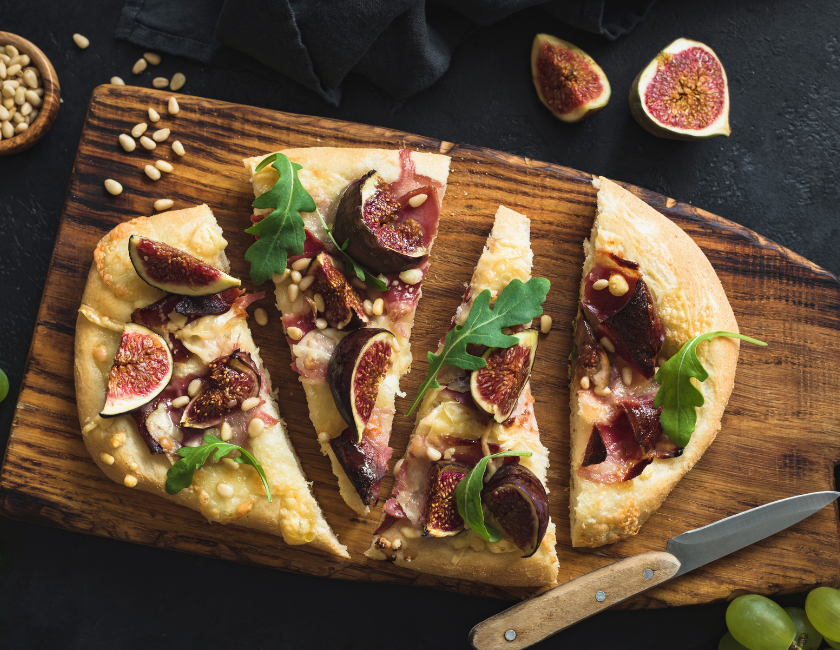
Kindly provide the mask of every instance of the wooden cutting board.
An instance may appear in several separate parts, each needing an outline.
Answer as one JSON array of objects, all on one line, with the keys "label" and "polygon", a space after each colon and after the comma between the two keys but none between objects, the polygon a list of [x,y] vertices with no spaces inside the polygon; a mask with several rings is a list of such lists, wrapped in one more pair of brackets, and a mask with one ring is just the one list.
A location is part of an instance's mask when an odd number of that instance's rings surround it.
[{"label": "wooden cutting board", "polygon": [[[837,366],[840,323],[840,284],[835,276],[755,233],[702,210],[632,186],[631,190],[686,230],[705,251],[719,275],[743,332],[769,342],[767,349],[743,345],[733,394],[717,440],[635,538],[592,551],[571,548],[568,519],[569,456],[567,362],[583,257],[582,242],[594,219],[596,193],[588,174],[495,151],[441,141],[370,126],[278,112],[179,95],[180,114],[170,117],[164,108],[168,93],[128,86],[100,86],[94,92],[71,179],[0,480],[0,509],[8,516],[147,545],[333,578],[421,585],[502,598],[521,598],[538,590],[500,588],[424,575],[362,557],[381,512],[377,507],[366,519],[353,514],[341,500],[327,459],[319,451],[271,298],[259,302],[270,312],[270,325],[261,328],[252,319],[253,334],[279,393],[279,403],[295,447],[329,521],[353,557],[346,561],[303,547],[287,547],[279,538],[237,526],[210,525],[199,515],[167,501],[111,482],[96,468],[83,445],[76,413],[72,367],[74,324],[95,244],[115,224],[152,212],[154,199],[173,198],[177,209],[206,201],[225,231],[234,276],[249,277],[244,254],[252,239],[245,234],[253,196],[241,158],[288,147],[326,146],[402,148],[446,153],[453,157],[440,228],[413,335],[414,369],[401,386],[411,399],[426,372],[425,352],[435,347],[460,299],[500,203],[531,217],[535,272],[553,282],[545,310],[554,318],[554,331],[541,343],[532,381],[542,439],[551,452],[551,510],[557,529],[561,582],[625,556],[663,548],[669,537],[769,501],[811,491],[834,489],[833,469],[840,458],[840,377]],[[732,597],[741,592],[784,593],[840,580],[840,532],[835,504],[780,534],[635,598],[626,607],[694,604]],[[149,105],[164,117],[153,128],[171,127],[171,138],[150,153],[140,146],[130,155],[118,145],[118,136],[146,118]],[[414,420],[402,417],[411,400],[400,401],[391,444],[401,458]],[[144,165],[157,159],[170,160],[176,169],[154,183],[143,172]],[[102,189],[105,178],[119,179],[125,191],[115,198]],[[177,138],[188,153],[181,159],[169,147]],[[389,494],[393,478],[386,477],[382,494]]]}]

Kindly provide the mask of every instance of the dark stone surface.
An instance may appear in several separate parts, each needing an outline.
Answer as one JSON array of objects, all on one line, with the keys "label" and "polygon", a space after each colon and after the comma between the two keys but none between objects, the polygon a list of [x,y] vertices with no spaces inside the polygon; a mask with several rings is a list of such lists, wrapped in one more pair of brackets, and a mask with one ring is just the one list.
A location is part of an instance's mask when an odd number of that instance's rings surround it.
[{"label": "dark stone surface", "polygon": [[[332,109],[312,93],[260,68],[218,69],[168,57],[150,72],[167,76],[184,71],[187,93],[293,112],[321,115],[395,128],[447,140],[491,147],[631,182],[702,207],[762,233],[832,271],[839,272],[837,206],[840,202],[840,37],[840,6],[834,0],[660,2],[637,30],[615,44],[569,28],[539,10],[529,10],[471,36],[457,52],[450,72],[432,89],[403,102],[393,102],[360,78],[349,79],[341,107]],[[470,626],[506,607],[502,602],[423,589],[330,581],[184,555],[0,519],[0,648],[297,648],[310,647],[377,648],[465,647]],[[142,50],[111,38],[122,2],[34,0],[0,4],[0,27],[33,40],[54,61],[65,100],[54,127],[43,141],[25,153],[0,160],[0,364],[11,377],[12,393],[0,407],[0,444],[5,444],[75,152],[92,88],[115,75],[149,86],[153,73],[134,79],[129,70]],[[681,35],[708,42],[721,57],[730,79],[732,137],[699,143],[660,141],[640,129],[630,116],[626,98],[632,79],[660,48]],[[603,614],[553,638],[540,647],[647,649],[714,648],[725,629],[723,603],[691,608]],[[612,102],[602,113],[581,125],[561,125],[539,104],[531,84],[528,59],[532,36],[542,30],[570,40],[596,57],[614,85]],[[79,52],[70,36],[77,31],[91,38],[90,49]]]}]

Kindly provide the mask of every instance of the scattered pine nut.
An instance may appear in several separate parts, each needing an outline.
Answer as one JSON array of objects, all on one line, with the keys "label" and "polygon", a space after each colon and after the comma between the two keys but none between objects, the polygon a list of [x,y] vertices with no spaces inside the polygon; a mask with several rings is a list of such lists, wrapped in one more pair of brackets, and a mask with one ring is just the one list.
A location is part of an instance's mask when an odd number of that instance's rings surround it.
[{"label": "scattered pine nut", "polygon": [[580,387],[585,390],[590,388],[590,378],[587,376],[583,376],[580,381]]},{"label": "scattered pine nut", "polygon": [[301,282],[302,278],[302,274],[297,270],[293,270],[291,273],[291,279],[292,283],[297,284]]},{"label": "scattered pine nut", "polygon": [[220,429],[220,436],[223,441],[227,441],[231,439],[232,435],[232,430],[230,424],[224,421]]},{"label": "scattered pine nut", "polygon": [[156,143],[151,139],[144,135],[140,138],[140,142],[142,146],[148,150],[152,150],[156,148]]},{"label": "scattered pine nut", "polygon": [[288,300],[292,303],[296,301],[299,295],[299,286],[296,284],[290,284],[287,289],[287,294]]},{"label": "scattered pine nut", "polygon": [[121,77],[117,76],[115,76],[110,79],[110,83],[114,85],[126,85],[124,81]]},{"label": "scattered pine nut", "polygon": [[183,146],[181,142],[176,140],[172,144],[172,149],[177,155],[181,156],[185,156],[185,151]]},{"label": "scattered pine nut", "polygon": [[278,284],[284,280],[290,274],[289,269],[285,269],[282,274],[274,273],[272,277],[272,281],[276,284]]},{"label": "scattered pine nut", "polygon": [[313,295],[313,300],[315,304],[317,312],[322,313],[325,311],[325,302],[321,294],[317,293]]},{"label": "scattered pine nut", "polygon": [[74,33],[72,37],[76,45],[81,49],[85,49],[89,47],[90,43],[89,39],[82,35],[78,33]]},{"label": "scattered pine nut", "polygon": [[202,387],[202,383],[200,379],[197,378],[192,380],[188,386],[187,392],[190,397],[195,397],[198,393]]},{"label": "scattered pine nut", "polygon": [[298,327],[292,326],[287,329],[286,333],[288,337],[294,340],[299,340],[302,338],[303,334],[302,330]]},{"label": "scattered pine nut", "polygon": [[611,294],[617,297],[625,295],[629,290],[629,286],[625,278],[621,274],[615,273],[610,276],[609,281],[609,290]]},{"label": "scattered pine nut", "polygon": [[168,100],[168,113],[173,115],[178,114],[180,109],[177,101],[175,97],[170,97]]},{"label": "scattered pine nut", "polygon": [[323,318],[320,317],[316,319],[316,328],[320,330],[324,330],[328,326],[328,322]]},{"label": "scattered pine nut", "polygon": [[154,123],[158,122],[160,120],[160,116],[158,112],[154,109],[150,107],[148,110],[148,113],[150,121]]},{"label": "scattered pine nut", "polygon": [[100,455],[100,460],[101,458],[102,462],[108,465],[113,465],[115,461],[114,457],[106,452],[102,452]]},{"label": "scattered pine nut", "polygon": [[262,419],[255,417],[249,422],[248,427],[248,433],[251,438],[256,437],[263,433],[265,427],[265,423]]},{"label": "scattered pine nut", "polygon": [[615,348],[613,344],[610,339],[604,336],[599,340],[600,345],[607,351],[611,353],[615,353]]},{"label": "scattered pine nut", "polygon": [[543,334],[547,334],[550,332],[552,325],[552,320],[551,316],[545,314],[541,316],[540,323],[540,329]]},{"label": "scattered pine nut", "polygon": [[112,179],[108,179],[104,181],[104,185],[107,191],[111,194],[116,196],[120,194],[123,190],[122,185],[118,182]]},{"label": "scattered pine nut", "polygon": [[231,470],[239,470],[239,464],[235,462],[233,458],[226,457],[222,458],[222,462]]},{"label": "scattered pine nut", "polygon": [[143,168],[146,174],[150,179],[154,180],[158,180],[161,176],[161,172],[155,167],[151,165],[147,165]]},{"label": "scattered pine nut", "polygon": [[427,447],[427,455],[429,459],[433,462],[435,462],[441,459],[442,455],[440,451],[433,447]]},{"label": "scattered pine nut", "polygon": [[633,376],[631,368],[628,366],[626,366],[621,369],[621,375],[622,381],[624,385],[629,386],[632,384]]},{"label": "scattered pine nut", "polygon": [[132,128],[131,133],[132,137],[138,138],[145,133],[148,127],[147,123],[139,123]]},{"label": "scattered pine nut", "polygon": [[157,211],[162,211],[167,210],[173,206],[174,201],[170,199],[160,199],[154,202],[154,209]]},{"label": "scattered pine nut", "polygon": [[155,65],[159,65],[161,62],[161,57],[159,54],[152,52],[147,52],[143,54],[143,58],[150,64]]},{"label": "scattered pine nut", "polygon": [[231,498],[234,494],[234,489],[229,484],[223,483],[219,483],[216,488],[217,492],[221,497],[226,498]]},{"label": "scattered pine nut", "polygon": [[412,208],[416,208],[422,205],[428,198],[427,194],[420,194],[413,196],[409,199],[408,203]]},{"label": "scattered pine nut", "polygon": [[306,276],[300,281],[299,286],[299,291],[306,291],[313,283],[316,277],[312,276]]},{"label": "scattered pine nut", "polygon": [[258,397],[249,397],[242,402],[241,406],[241,410],[245,412],[249,411],[258,406],[260,401]]},{"label": "scattered pine nut", "polygon": [[264,326],[268,324],[268,315],[265,309],[260,307],[256,309],[254,314],[256,322],[261,326]]},{"label": "scattered pine nut", "polygon": [[599,279],[593,283],[593,289],[598,290],[603,290],[609,286],[609,281],[606,279]]},{"label": "scattered pine nut", "polygon": [[155,131],[151,138],[157,142],[161,142],[165,140],[169,137],[170,133],[170,129],[166,128]]},{"label": "scattered pine nut", "polygon": [[319,442],[323,444],[327,444],[330,440],[330,435],[326,432],[320,432],[317,437]]},{"label": "scattered pine nut", "polygon": [[305,269],[309,266],[311,260],[308,258],[301,258],[292,263],[291,268],[296,271],[301,271]]},{"label": "scattered pine nut", "polygon": [[132,69],[132,73],[136,75],[141,73],[146,70],[147,66],[147,62],[144,58],[140,58],[134,65]]},{"label": "scattered pine nut", "polygon": [[161,89],[166,88],[169,84],[169,80],[164,77],[155,77],[152,82],[153,87],[157,89]]},{"label": "scattered pine nut", "polygon": [[137,478],[134,476],[129,474],[124,477],[124,486],[131,488],[136,486],[138,482]]},{"label": "scattered pine nut", "polygon": [[372,307],[372,311],[373,315],[382,315],[384,310],[384,301],[382,298],[378,298],[373,302]]},{"label": "scattered pine nut", "polygon": [[190,401],[190,397],[187,395],[182,395],[172,400],[171,404],[175,408],[181,408],[186,406]]},{"label": "scattered pine nut", "polygon": [[173,76],[170,86],[171,89],[175,91],[180,90],[185,84],[186,78],[184,74],[179,72],[174,75]]},{"label": "scattered pine nut", "polygon": [[162,160],[157,160],[155,163],[155,167],[159,170],[170,174],[173,170],[173,166],[166,161]]},{"label": "scattered pine nut", "polygon": [[135,140],[126,134],[120,134],[119,139],[118,137],[119,142],[126,152],[130,152],[134,151],[136,147],[136,143]]},{"label": "scattered pine nut", "polygon": [[363,303],[363,309],[366,315],[372,315],[372,303],[370,300],[366,299]]},{"label": "scattered pine nut", "polygon": [[409,269],[400,273],[399,276],[400,280],[405,283],[411,285],[415,285],[422,281],[423,277],[423,271],[417,268]]}]

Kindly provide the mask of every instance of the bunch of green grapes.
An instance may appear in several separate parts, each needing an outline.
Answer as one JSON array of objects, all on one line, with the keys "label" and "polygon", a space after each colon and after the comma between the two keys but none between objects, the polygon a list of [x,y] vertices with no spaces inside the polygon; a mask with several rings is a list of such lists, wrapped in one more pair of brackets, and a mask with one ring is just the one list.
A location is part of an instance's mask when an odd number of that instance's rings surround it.
[{"label": "bunch of green grapes", "polygon": [[818,650],[824,641],[833,649],[840,650],[840,590],[827,587],[818,587],[811,591],[806,598],[805,609],[794,607],[783,608],[772,600],[759,595],[747,595],[738,597],[730,603],[726,613],[727,632],[719,642],[718,650]]}]

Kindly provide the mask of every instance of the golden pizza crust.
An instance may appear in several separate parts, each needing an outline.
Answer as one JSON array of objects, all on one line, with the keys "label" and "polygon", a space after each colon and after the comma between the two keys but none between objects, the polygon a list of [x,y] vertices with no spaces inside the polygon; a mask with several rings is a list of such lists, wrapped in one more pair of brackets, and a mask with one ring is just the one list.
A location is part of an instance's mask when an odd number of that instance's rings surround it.
[{"label": "golden pizza crust", "polygon": [[[703,252],[685,232],[650,206],[616,184],[602,177],[592,182],[598,190],[596,219],[589,239],[584,242],[585,259],[583,277],[592,269],[594,250],[606,250],[638,263],[666,332],[663,353],[670,357],[689,339],[699,334],[720,330],[738,333],[738,325],[717,275]],[[636,534],[648,517],[656,511],[676,484],[697,462],[718,433],[722,416],[733,388],[739,349],[739,340],[719,337],[700,345],[697,355],[709,373],[709,378],[699,386],[705,400],[705,405],[697,409],[697,426],[681,457],[655,460],[636,478],[621,483],[605,484],[582,478],[577,475],[597,413],[579,398],[577,385],[571,389],[571,478],[570,515],[573,546],[595,547],[614,542]]]},{"label": "golden pizza crust", "polygon": [[[127,251],[128,236],[136,233],[180,248],[225,271],[230,269],[223,250],[227,243],[209,208],[202,206],[139,218],[119,225],[99,242],[83,297],[84,314],[80,309],[76,330],[74,371],[79,415],[85,444],[95,462],[112,480],[129,486],[135,479],[137,489],[152,493],[201,512],[211,521],[226,523],[233,522],[282,536],[289,544],[309,543],[316,547],[346,557],[350,556],[330,528],[312,494],[281,421],[251,441],[251,451],[262,465],[268,477],[274,501],[269,505],[256,472],[245,465],[233,471],[222,463],[209,463],[197,472],[192,486],[175,495],[167,495],[164,485],[171,462],[165,454],[152,455],[140,435],[132,417],[127,415],[103,420],[98,414],[103,407],[111,363],[119,344],[121,324],[131,319],[132,310],[158,300],[164,293],[146,284],[134,273]],[[228,343],[250,353],[263,375],[264,386],[260,394],[267,402],[259,408],[280,421],[277,405],[271,394],[270,381],[244,318],[237,318],[225,328]],[[226,502],[212,488],[220,481],[233,485],[238,493]],[[187,371],[198,357],[189,361],[175,366]]]}]

